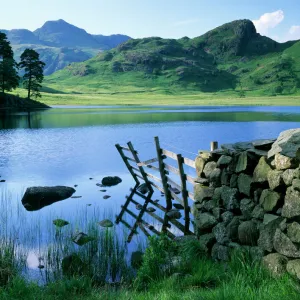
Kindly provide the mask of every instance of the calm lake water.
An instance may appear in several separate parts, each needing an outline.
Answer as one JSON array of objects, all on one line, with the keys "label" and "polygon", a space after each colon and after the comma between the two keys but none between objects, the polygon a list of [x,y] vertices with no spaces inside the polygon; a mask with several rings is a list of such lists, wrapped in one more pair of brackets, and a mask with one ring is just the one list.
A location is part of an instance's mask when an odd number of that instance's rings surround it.
[{"label": "calm lake water", "polygon": [[[5,224],[5,230],[14,233],[19,239],[21,246],[34,248],[28,267],[36,268],[38,263],[37,258],[38,252],[49,244],[53,231],[49,229],[54,218],[61,218],[77,224],[77,228],[81,228],[81,219],[87,220],[91,217],[101,220],[104,213],[113,218],[120,212],[120,208],[134,183],[115,147],[117,143],[124,145],[130,140],[139,152],[141,159],[155,158],[154,137],[159,136],[162,147],[190,158],[194,159],[199,149],[208,149],[211,141],[216,141],[220,144],[264,138],[276,138],[281,131],[300,126],[300,107],[133,107],[129,107],[56,107],[50,110],[31,113],[30,121],[26,113],[17,113],[5,116],[1,115],[0,128],[0,179],[5,179],[6,183],[0,183],[1,207],[2,205],[1,224]],[[75,195],[83,197],[78,199],[68,199],[43,208],[39,211],[29,212],[21,205],[22,196],[27,187],[60,185],[73,186],[77,184]],[[122,177],[122,183],[115,187],[108,188],[106,193],[102,193],[97,185],[104,176],[110,175]],[[27,226],[39,238],[37,243],[34,238],[29,239],[26,230]],[[8,201],[12,212],[4,211]],[[163,203],[163,199],[158,192],[155,196]],[[112,197],[104,201],[103,194],[107,194]],[[137,239],[133,241],[133,245],[138,243]],[[1,234],[4,230],[2,225]]]}]

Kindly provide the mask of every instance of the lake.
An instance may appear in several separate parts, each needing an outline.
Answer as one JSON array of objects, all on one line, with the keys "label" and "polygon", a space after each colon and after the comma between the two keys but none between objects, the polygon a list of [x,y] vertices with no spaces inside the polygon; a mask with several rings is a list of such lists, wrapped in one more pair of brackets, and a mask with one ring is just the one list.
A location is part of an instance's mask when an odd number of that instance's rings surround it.
[{"label": "lake", "polygon": [[[73,229],[85,230],[89,220],[101,221],[104,215],[114,221],[115,215],[119,213],[134,182],[115,147],[117,143],[124,145],[130,140],[143,161],[155,157],[154,137],[158,136],[163,147],[192,159],[195,158],[199,149],[209,149],[210,141],[216,141],[220,144],[266,138],[276,138],[280,132],[287,129],[299,127],[300,121],[300,107],[157,107],[95,107],[57,107],[44,111],[32,112],[29,119],[27,113],[16,113],[1,115],[0,128],[0,177],[7,181],[0,184],[1,203],[0,208],[1,227],[0,232],[2,236],[9,234],[13,238],[17,238],[21,249],[30,249],[28,260],[29,269],[36,270],[39,256],[54,241],[55,231],[52,221],[58,217],[69,221]],[[30,213],[23,207],[21,200],[26,188],[32,186],[52,186],[55,185],[77,186],[75,195],[83,198],[64,200]],[[104,194],[96,184],[101,182],[102,178],[109,175],[122,177],[122,183],[114,187],[108,188]],[[133,250],[145,238],[140,235],[135,238],[130,246]],[[164,203],[160,193],[156,193],[155,197]],[[124,232],[120,225],[117,230],[120,236]],[[149,223],[157,224],[149,217]],[[112,198],[102,199],[107,194]]]}]

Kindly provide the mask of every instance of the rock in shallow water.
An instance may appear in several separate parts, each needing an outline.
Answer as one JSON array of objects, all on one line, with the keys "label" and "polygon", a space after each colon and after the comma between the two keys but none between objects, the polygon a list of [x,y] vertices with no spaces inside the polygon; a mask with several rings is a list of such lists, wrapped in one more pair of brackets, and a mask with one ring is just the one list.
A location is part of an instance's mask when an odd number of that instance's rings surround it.
[{"label": "rock in shallow water", "polygon": [[101,227],[110,228],[108,227],[113,227],[113,222],[107,219],[100,221],[99,224]]},{"label": "rock in shallow water", "polygon": [[26,209],[26,210],[31,211],[35,211],[59,201],[69,198],[74,194],[76,190],[72,187],[60,186],[56,186],[52,187],[28,187],[22,199],[22,203]]},{"label": "rock in shallow water", "polygon": [[117,176],[107,176],[109,177],[104,177],[102,180],[102,184],[105,186],[113,186],[117,185],[122,182],[122,179]]}]

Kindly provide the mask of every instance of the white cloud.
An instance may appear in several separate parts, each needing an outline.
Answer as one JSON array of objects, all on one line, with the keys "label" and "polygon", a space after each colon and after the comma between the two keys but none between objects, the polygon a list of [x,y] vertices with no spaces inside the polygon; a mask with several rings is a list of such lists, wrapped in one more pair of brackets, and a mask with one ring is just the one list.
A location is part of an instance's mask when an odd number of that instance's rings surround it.
[{"label": "white cloud", "polygon": [[282,10],[278,10],[278,11],[263,14],[258,20],[253,20],[253,22],[258,32],[263,35],[267,35],[269,30],[270,29],[274,28],[284,20],[284,13]]},{"label": "white cloud", "polygon": [[288,40],[296,40],[300,39],[300,26],[294,25],[292,26],[291,27],[288,32]]},{"label": "white cloud", "polygon": [[185,20],[174,23],[173,26],[177,27],[178,26],[183,26],[191,24],[198,23],[199,21],[199,19],[188,19],[190,20]]}]

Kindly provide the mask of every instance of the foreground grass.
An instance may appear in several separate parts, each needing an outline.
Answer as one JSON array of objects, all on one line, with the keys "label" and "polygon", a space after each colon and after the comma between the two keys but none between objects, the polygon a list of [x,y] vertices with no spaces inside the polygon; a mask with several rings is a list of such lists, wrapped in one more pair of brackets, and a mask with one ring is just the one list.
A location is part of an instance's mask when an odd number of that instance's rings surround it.
[{"label": "foreground grass", "polygon": [[[237,94],[228,92],[218,93],[201,93],[185,94],[181,93],[175,94],[163,94],[156,92],[132,92],[119,93],[73,93],[42,93],[41,102],[51,106],[54,105],[134,105],[184,105],[207,106],[212,106],[216,105],[225,106],[264,106],[300,106],[300,95],[294,96],[262,96],[254,94],[241,99]],[[13,93],[17,93],[21,96],[25,96],[25,90],[19,89]]]}]

